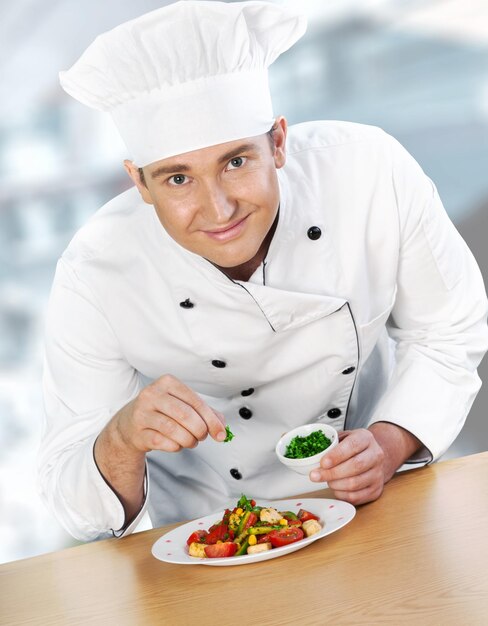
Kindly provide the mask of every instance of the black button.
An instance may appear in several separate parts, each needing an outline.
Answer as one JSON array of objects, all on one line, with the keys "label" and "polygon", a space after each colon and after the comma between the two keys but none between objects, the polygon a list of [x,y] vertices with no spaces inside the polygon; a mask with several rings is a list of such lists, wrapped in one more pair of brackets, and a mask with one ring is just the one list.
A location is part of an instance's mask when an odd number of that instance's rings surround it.
[{"label": "black button", "polygon": [[191,302],[189,298],[187,298],[187,299],[179,303],[180,307],[187,309],[190,309],[194,307],[194,303]]},{"label": "black button", "polygon": [[246,420],[251,418],[253,414],[251,410],[250,409],[246,407],[243,407],[239,409],[239,414],[243,419],[247,419]]},{"label": "black button", "polygon": [[313,226],[308,229],[307,233],[308,237],[312,240],[318,240],[321,236],[322,232],[320,228],[316,226]]},{"label": "black button", "polygon": [[355,367],[353,366],[351,366],[342,371],[342,374],[346,375],[352,373],[355,369]]},{"label": "black button", "polygon": [[327,414],[329,418],[336,418],[340,416],[341,414],[341,410],[337,408],[333,408],[329,410]]},{"label": "black button", "polygon": [[215,359],[216,360],[212,360],[212,365],[217,368],[222,368],[226,367],[226,363],[223,361]]},{"label": "black button", "polygon": [[251,388],[241,391],[241,395],[245,397],[246,397],[254,393],[254,388]]},{"label": "black button", "polygon": [[235,479],[238,480],[242,478],[242,474],[236,468],[232,468],[230,471],[231,476]]}]

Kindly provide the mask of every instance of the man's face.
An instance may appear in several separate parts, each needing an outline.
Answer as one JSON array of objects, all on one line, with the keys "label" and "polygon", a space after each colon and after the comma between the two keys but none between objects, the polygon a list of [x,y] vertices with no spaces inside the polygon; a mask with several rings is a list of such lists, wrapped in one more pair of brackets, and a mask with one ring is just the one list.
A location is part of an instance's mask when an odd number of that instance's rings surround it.
[{"label": "man's face", "polygon": [[276,170],[285,164],[286,119],[279,117],[277,129],[273,132],[275,147],[271,149],[270,138],[267,134],[217,145],[161,160],[144,167],[145,186],[139,183],[134,166],[125,165],[146,202],[153,204],[163,226],[170,236],[184,248],[203,257],[221,268],[232,268],[248,262],[262,254],[262,244],[276,217],[279,204],[279,190]]}]

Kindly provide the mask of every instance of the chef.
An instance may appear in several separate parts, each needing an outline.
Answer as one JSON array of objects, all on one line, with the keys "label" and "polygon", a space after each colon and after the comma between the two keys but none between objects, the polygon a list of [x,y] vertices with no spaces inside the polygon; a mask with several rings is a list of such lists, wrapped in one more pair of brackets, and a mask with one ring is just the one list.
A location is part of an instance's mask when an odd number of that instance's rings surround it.
[{"label": "chef", "polygon": [[[308,122],[288,128],[285,117],[273,115],[267,76],[268,66],[305,33],[304,18],[287,9],[267,2],[186,2],[170,5],[123,24],[97,38],[70,70],[60,73],[63,88],[82,103],[111,114],[131,154],[124,167],[135,185],[103,206],[74,237],[58,263],[47,316],[44,385],[46,422],[40,457],[40,484],[43,497],[65,528],[81,541],[130,533],[147,508],[154,526],[189,519],[220,509],[243,493],[261,502],[323,488],[326,481],[337,498],[359,504],[377,499],[397,469],[424,465],[440,457],[459,433],[481,384],[475,370],[488,346],[486,294],[476,262],[444,211],[435,186],[398,142],[376,127],[330,121]],[[340,434],[340,443],[308,477],[294,474],[279,463],[273,450],[282,433],[305,423],[331,424]],[[235,438],[223,444],[226,424]]]}]

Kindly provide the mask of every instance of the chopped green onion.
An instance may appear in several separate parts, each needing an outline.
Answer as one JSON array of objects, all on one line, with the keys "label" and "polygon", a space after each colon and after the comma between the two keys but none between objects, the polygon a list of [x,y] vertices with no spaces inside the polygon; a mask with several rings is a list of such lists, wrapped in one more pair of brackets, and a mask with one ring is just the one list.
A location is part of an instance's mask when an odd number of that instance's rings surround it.
[{"label": "chopped green onion", "polygon": [[287,458],[296,459],[311,457],[321,452],[330,446],[331,442],[320,429],[305,437],[297,436],[290,441],[288,445],[284,456]]}]

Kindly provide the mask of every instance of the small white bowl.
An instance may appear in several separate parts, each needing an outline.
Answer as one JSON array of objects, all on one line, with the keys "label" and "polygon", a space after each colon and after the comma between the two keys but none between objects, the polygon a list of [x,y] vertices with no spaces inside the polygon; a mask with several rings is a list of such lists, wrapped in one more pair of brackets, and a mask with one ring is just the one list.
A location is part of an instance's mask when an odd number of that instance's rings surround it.
[{"label": "small white bowl", "polygon": [[[282,463],[290,469],[300,474],[305,475],[309,474],[311,470],[319,467],[321,458],[337,445],[338,441],[338,434],[335,428],[326,424],[317,423],[300,426],[288,432],[282,436],[276,445],[275,450],[277,456],[281,463]],[[305,437],[318,430],[323,431],[326,437],[331,440],[331,444],[323,451],[313,456],[299,459],[288,458],[284,456],[288,445],[293,438],[297,436]]]}]

